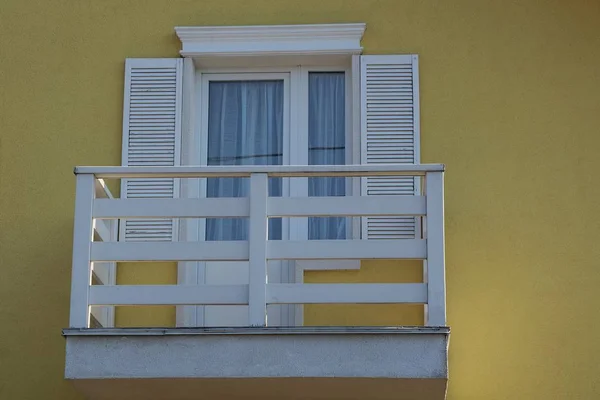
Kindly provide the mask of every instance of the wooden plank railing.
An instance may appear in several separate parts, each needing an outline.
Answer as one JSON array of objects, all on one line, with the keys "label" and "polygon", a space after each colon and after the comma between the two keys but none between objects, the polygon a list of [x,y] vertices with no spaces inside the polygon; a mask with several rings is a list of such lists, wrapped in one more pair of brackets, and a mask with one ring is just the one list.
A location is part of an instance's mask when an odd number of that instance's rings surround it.
[{"label": "wooden plank railing", "polygon": [[[268,304],[319,303],[414,303],[426,305],[426,326],[442,326],[446,323],[445,300],[443,165],[348,165],[344,166],[233,166],[185,167],[76,167],[75,172],[77,179],[74,230],[70,326],[81,329],[89,326],[90,306],[115,305],[248,305],[250,325],[266,326],[266,308]],[[266,284],[267,260],[324,260],[328,259],[420,259],[425,261],[425,283],[397,284]],[[249,261],[249,284],[245,285],[145,286],[109,285],[91,285],[92,263],[122,261]],[[424,220],[423,236],[413,239],[391,240],[267,240],[268,218],[276,217],[341,216],[402,216],[421,216]],[[93,241],[95,221],[125,218],[205,218],[209,217],[249,217],[248,241],[174,242],[135,242]],[[360,177],[371,176],[418,176],[424,179],[424,196],[268,197],[268,177],[313,177],[317,176]],[[114,199],[110,196],[97,196],[99,179],[146,178],[205,178],[210,177],[250,177],[250,194],[247,198],[153,199]]]}]

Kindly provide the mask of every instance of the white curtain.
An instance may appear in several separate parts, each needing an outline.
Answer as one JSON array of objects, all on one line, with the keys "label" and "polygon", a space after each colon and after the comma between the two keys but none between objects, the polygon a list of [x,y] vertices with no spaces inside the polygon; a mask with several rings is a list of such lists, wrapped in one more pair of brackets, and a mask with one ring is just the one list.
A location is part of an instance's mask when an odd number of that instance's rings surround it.
[{"label": "white curtain", "polygon": [[[209,88],[208,143],[208,165],[281,165],[283,160],[283,80],[266,81],[211,81]],[[345,78],[343,72],[315,72],[309,74],[308,161],[309,165],[336,165],[345,164]],[[206,240],[248,240],[248,219],[235,218],[231,219],[207,219]],[[308,219],[308,234],[310,240],[346,238],[347,219],[342,217],[316,217]],[[214,178],[207,180],[207,197],[248,197],[248,178]],[[308,196],[344,196],[346,191],[346,178],[319,177],[308,179]],[[282,235],[281,219],[269,219],[269,240],[280,240]],[[269,196],[282,196],[282,179],[269,179]]]},{"label": "white curtain", "polygon": [[[345,79],[343,72],[311,72],[309,76],[309,130],[308,139],[309,147],[308,156],[310,165],[342,165],[346,163],[345,132]],[[347,218],[341,217],[311,217],[308,222],[309,239],[313,240],[326,239],[346,239]],[[321,177],[317,178],[309,178],[308,186],[309,196],[344,196],[346,191],[346,179],[337,177]]]},{"label": "white curtain", "polygon": [[[283,81],[278,80],[270,81],[211,81],[209,88],[208,144],[208,165],[282,165],[283,156]],[[248,240],[248,219],[233,218],[231,219],[207,219],[206,232],[206,240]],[[247,197],[249,190],[249,182],[247,178],[212,178],[207,180],[207,197]],[[269,219],[269,240],[281,240],[281,219]],[[281,179],[275,178],[269,180],[269,196],[281,196],[282,190]]]}]

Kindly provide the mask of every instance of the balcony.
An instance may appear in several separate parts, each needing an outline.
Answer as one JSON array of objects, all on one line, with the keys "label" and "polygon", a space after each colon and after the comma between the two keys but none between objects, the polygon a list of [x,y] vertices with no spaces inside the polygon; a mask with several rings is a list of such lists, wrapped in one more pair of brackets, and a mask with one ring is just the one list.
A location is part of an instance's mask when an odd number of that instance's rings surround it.
[{"label": "balcony", "polygon": [[[447,381],[447,348],[449,336],[445,313],[443,165],[350,165],[344,166],[138,167],[78,167],[75,171],[77,178],[75,211],[70,326],[62,332],[67,339],[65,375],[90,399],[150,399],[245,398],[444,399]],[[423,304],[426,318],[423,326],[272,326],[269,322],[269,306],[284,304]],[[423,282],[415,283],[269,283],[269,262],[278,261],[293,263],[377,260],[423,260]],[[407,216],[416,218],[417,235],[412,239],[386,240],[364,240],[351,234],[346,240],[268,240],[269,218],[300,219],[335,216],[352,218],[360,224],[360,217]],[[90,322],[110,313],[114,306],[147,306],[152,305],[188,306],[247,306],[248,327],[92,328]],[[180,285],[117,285],[107,279],[117,262],[247,262],[248,283]],[[248,241],[199,241],[131,242],[115,241],[118,220],[138,218],[196,219],[201,218],[248,218]],[[420,196],[269,197],[268,178],[301,179],[324,176],[345,177],[350,181],[368,177],[414,177]],[[104,180],[135,178],[194,180],[219,177],[249,178],[249,197],[233,198],[120,199],[111,197]]]}]

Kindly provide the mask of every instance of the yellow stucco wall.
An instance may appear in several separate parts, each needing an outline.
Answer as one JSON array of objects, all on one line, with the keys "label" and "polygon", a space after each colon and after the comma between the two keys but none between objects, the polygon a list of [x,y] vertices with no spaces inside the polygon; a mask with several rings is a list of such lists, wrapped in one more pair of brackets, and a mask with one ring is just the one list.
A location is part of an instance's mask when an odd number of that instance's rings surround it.
[{"label": "yellow stucco wall", "polygon": [[[424,325],[424,309],[423,305],[399,304],[388,305],[378,304],[318,304],[318,305],[304,305],[304,325],[313,326],[389,326],[412,325]],[[304,275],[304,283],[418,283],[423,282],[423,267],[421,261],[411,260],[362,260],[360,270],[344,271],[307,271]]]},{"label": "yellow stucco wall", "polygon": [[[118,263],[117,268],[117,284],[122,285],[172,285],[177,284],[177,264],[174,262],[138,262],[136,263]],[[115,327],[175,327],[175,306],[146,306],[142,307],[128,306],[120,306],[115,308]]]},{"label": "yellow stucco wall", "polygon": [[460,0],[445,2],[430,0],[306,0],[302,1],[246,0],[43,1],[4,0],[0,14],[0,318],[0,399],[82,399],[63,378],[64,341],[59,332],[68,322],[74,180],[71,172],[73,165],[117,165],[120,160],[123,64],[126,57],[176,57],[179,45],[172,28],[177,25],[212,25],[365,22],[369,25],[363,42],[366,53],[418,53],[420,57],[422,136],[422,161],[448,164],[446,195],[448,318],[451,329],[449,400],[514,399],[594,399],[600,397],[600,340],[596,329],[600,326],[599,207],[600,188],[596,171],[600,170],[600,4],[595,0],[502,1]]}]

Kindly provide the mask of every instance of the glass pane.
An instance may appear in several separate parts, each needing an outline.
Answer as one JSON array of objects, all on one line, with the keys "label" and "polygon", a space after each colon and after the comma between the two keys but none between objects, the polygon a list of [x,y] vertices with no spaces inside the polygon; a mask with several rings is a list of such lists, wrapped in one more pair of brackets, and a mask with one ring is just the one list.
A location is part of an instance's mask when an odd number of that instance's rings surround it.
[{"label": "glass pane", "polygon": [[[345,72],[311,72],[309,76],[309,139],[308,159],[310,165],[342,165],[346,163],[345,130]],[[346,233],[347,219],[343,217],[310,217],[309,222],[309,240],[330,239],[346,239]],[[320,177],[316,178],[309,178],[308,186],[309,196],[344,196],[346,191],[345,178],[331,177]]]},{"label": "glass pane", "polygon": [[[211,81],[209,85],[208,126],[208,165],[281,165],[283,160],[283,106],[284,86],[282,80],[262,81]],[[245,218],[207,219],[206,240],[248,240],[248,220]],[[247,197],[249,192],[249,178],[209,178],[207,182],[207,197]],[[269,219],[269,240],[281,240],[281,219]],[[282,178],[274,178],[269,180],[269,196],[282,196]]]}]

